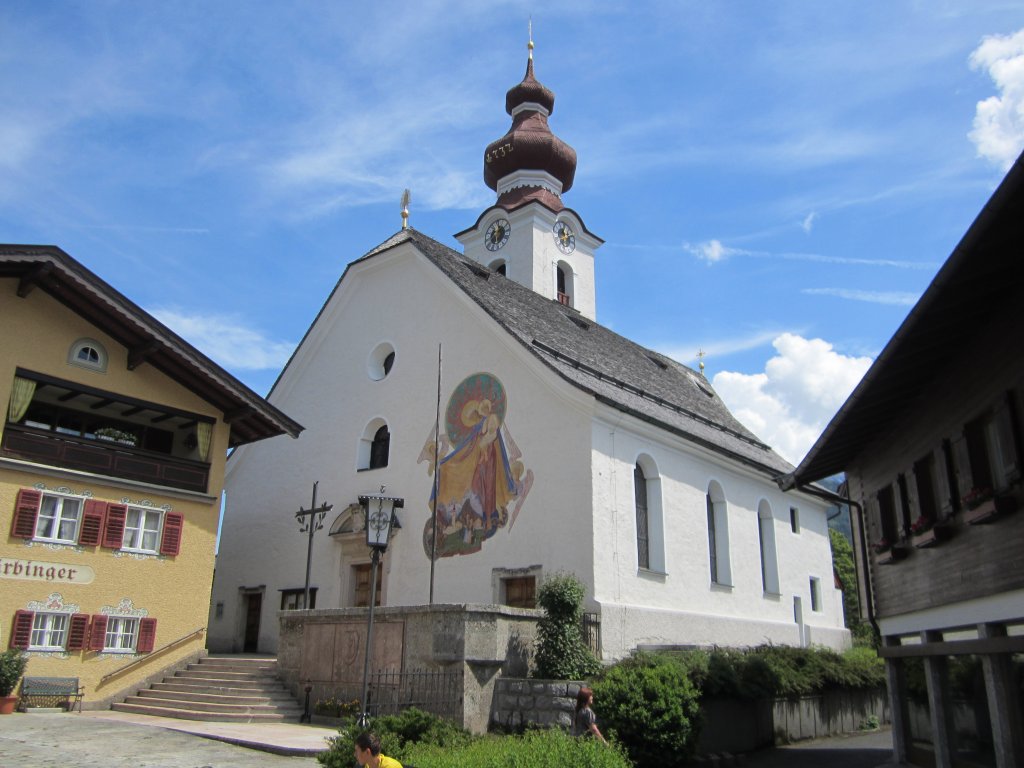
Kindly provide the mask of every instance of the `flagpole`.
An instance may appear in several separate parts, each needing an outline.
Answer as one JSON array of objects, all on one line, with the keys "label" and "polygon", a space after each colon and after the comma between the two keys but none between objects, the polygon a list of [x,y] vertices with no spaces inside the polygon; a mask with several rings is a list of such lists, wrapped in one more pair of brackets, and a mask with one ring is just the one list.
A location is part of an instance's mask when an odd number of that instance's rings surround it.
[{"label": "flagpole", "polygon": [[435,419],[434,464],[433,478],[432,511],[433,518],[430,569],[429,600],[431,606],[434,602],[434,582],[438,532],[437,507],[439,491],[439,463],[441,382],[442,368],[442,347],[440,342],[438,348],[438,360],[437,393]]}]

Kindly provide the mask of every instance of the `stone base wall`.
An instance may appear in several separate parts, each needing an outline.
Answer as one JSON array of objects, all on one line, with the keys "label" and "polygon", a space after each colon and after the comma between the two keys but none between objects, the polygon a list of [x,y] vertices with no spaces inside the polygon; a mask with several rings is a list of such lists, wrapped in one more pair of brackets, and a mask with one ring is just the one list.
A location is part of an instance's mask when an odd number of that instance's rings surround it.
[{"label": "stone base wall", "polygon": [[491,722],[491,726],[496,729],[517,730],[527,725],[556,726],[568,729],[572,727],[577,694],[584,683],[575,681],[561,681],[504,677],[495,681]]},{"label": "stone base wall", "polygon": [[[374,609],[373,645],[369,669],[405,672],[441,670],[455,674],[462,680],[461,697],[462,726],[479,734],[487,730],[496,680],[505,676],[526,676],[531,665],[537,632],[536,625],[543,611],[492,605],[459,605],[384,607]],[[279,613],[280,635],[278,666],[280,676],[297,697],[307,681],[312,685],[311,700],[330,697],[341,691],[360,691],[367,644],[368,608],[349,608],[304,611],[283,611]]]}]

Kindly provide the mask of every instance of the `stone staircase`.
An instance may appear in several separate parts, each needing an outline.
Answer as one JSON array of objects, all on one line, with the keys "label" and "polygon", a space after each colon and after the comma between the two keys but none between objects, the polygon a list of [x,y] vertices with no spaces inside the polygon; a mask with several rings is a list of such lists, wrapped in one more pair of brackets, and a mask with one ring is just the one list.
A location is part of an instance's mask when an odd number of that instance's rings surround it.
[{"label": "stone staircase", "polygon": [[120,703],[113,704],[112,709],[117,711],[199,721],[248,723],[261,722],[298,722],[303,710],[276,675],[276,658],[224,657],[205,657],[146,689]]}]

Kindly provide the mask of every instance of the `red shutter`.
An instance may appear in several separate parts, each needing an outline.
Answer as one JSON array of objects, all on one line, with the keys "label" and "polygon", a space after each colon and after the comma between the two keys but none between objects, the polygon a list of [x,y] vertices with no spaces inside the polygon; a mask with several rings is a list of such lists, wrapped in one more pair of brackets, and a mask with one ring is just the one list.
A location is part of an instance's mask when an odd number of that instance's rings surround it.
[{"label": "red shutter", "polygon": [[102,651],[105,646],[105,639],[107,620],[107,615],[93,615],[88,648],[94,651]]},{"label": "red shutter", "polygon": [[154,650],[157,619],[149,618],[144,618],[140,620],[139,632],[136,647],[136,653],[150,653]]},{"label": "red shutter", "polygon": [[107,504],[105,523],[103,527],[102,546],[106,548],[118,549],[122,548],[127,512],[127,506],[122,504]]},{"label": "red shutter", "polygon": [[43,494],[39,491],[28,489],[22,489],[18,491],[12,524],[11,536],[15,538],[30,539],[34,538],[37,517]]},{"label": "red shutter", "polygon": [[16,610],[13,622],[9,647],[25,649],[29,647],[34,616],[34,611]]},{"label": "red shutter", "polygon": [[88,614],[73,614],[70,618],[70,625],[66,647],[67,651],[79,651],[86,648],[87,642],[88,627],[90,618]]},{"label": "red shutter", "polygon": [[175,556],[179,554],[180,548],[183,525],[183,517],[182,513],[168,512],[164,515],[163,531],[159,550],[161,555]]},{"label": "red shutter", "polygon": [[105,502],[92,499],[86,499],[79,536],[79,544],[85,546],[95,546],[99,544],[102,536],[107,506]]}]

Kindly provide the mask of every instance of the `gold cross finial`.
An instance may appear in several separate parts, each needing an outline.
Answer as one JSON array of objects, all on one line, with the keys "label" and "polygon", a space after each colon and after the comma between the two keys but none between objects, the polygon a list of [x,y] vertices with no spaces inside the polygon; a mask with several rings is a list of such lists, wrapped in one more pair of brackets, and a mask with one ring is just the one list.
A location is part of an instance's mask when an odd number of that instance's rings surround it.
[{"label": "gold cross finial", "polygon": [[402,208],[401,212],[402,220],[402,230],[408,229],[409,205],[411,198],[409,189],[405,189],[403,192],[401,204]]},{"label": "gold cross finial", "polygon": [[529,58],[531,61],[533,58],[533,54],[534,44],[532,38],[532,16],[530,16],[528,23],[528,34],[529,40],[528,44]]},{"label": "gold cross finial", "polygon": [[706,355],[702,348],[699,348],[696,355],[698,359],[700,372],[703,377],[704,371],[705,365],[703,359]]}]

